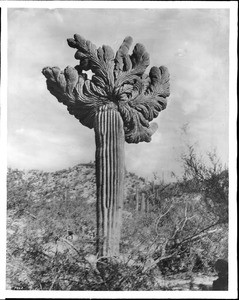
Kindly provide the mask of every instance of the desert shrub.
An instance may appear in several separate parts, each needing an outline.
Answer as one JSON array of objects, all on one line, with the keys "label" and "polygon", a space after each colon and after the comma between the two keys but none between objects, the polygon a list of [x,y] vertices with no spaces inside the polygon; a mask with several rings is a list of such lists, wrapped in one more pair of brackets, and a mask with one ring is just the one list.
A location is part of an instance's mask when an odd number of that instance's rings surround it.
[{"label": "desert shrub", "polygon": [[224,168],[217,155],[215,150],[212,152],[208,152],[207,157],[203,158],[197,155],[195,147],[191,144],[188,148],[187,152],[182,155],[182,161],[184,169],[184,179],[182,183],[182,187],[188,192],[200,192],[202,197],[202,201],[207,205],[207,210],[213,214],[217,218],[219,223],[228,223],[228,192],[229,184],[228,169],[225,165]]},{"label": "desert shrub", "polygon": [[208,206],[199,192],[191,189],[191,185],[187,190],[184,182],[179,181],[174,184],[165,184],[165,188],[161,184],[161,188],[167,196],[165,198],[160,195],[160,206],[157,202],[148,213],[132,211],[133,218],[124,220],[122,234],[121,253],[133,252],[134,247],[134,257],[139,257],[143,255],[148,262],[152,257],[155,262],[150,265],[154,266],[157,265],[163,275],[175,274],[189,271],[198,272],[204,272],[213,271],[213,266],[216,259],[220,257],[227,258],[227,224],[221,223],[218,217]]},{"label": "desert shrub", "polygon": [[[129,187],[125,209],[127,212],[123,220],[120,249],[121,255],[120,259],[98,259],[95,255],[95,236],[96,230],[95,203],[88,203],[87,194],[83,190],[77,190],[73,196],[65,192],[65,188],[56,187],[53,183],[45,189],[43,180],[37,180],[38,173],[32,173],[35,177],[26,179],[21,173],[17,173],[17,180],[9,178],[8,187],[8,211],[7,270],[8,284],[11,289],[76,290],[151,290],[161,289],[157,282],[159,276],[189,272],[206,272],[213,271],[214,262],[219,258],[227,259],[228,247],[227,235],[228,177],[228,170],[222,168],[215,156],[211,155],[209,166],[198,159],[192,148],[188,157],[184,156],[185,169],[184,178],[172,183],[161,182],[152,184],[145,181],[141,186],[141,192],[145,192],[146,197],[151,208],[146,211],[135,211],[135,192],[136,186]],[[79,239],[72,241],[68,237],[69,232]],[[86,170],[87,176],[91,175]]]},{"label": "desert shrub", "polygon": [[11,275],[11,289],[17,289],[22,290],[26,289],[35,290],[107,290],[111,291],[120,290],[147,290],[154,287],[154,277],[150,273],[144,274],[142,266],[128,266],[127,263],[118,261],[113,259],[97,259],[94,255],[90,262],[87,259],[88,253],[84,251],[71,251],[71,247],[61,252],[56,251],[53,255],[46,254],[46,242],[44,245],[44,239],[39,239],[26,237],[23,243],[19,257],[25,269],[28,269],[28,276],[22,280],[18,278],[19,272]]},{"label": "desert shrub", "polygon": [[228,233],[228,171],[227,167],[223,167],[215,152],[207,153],[208,161],[198,156],[194,146],[188,146],[188,152],[182,156],[182,160],[184,168],[184,175],[182,180],[179,178],[177,183],[166,188],[167,196],[160,205],[161,214],[158,218],[156,228],[159,237],[162,241],[161,245],[155,258],[159,267],[163,274],[174,273],[187,270],[192,270],[195,272],[212,270],[212,267],[217,258],[222,258],[227,259],[228,251],[228,243],[227,239]]}]

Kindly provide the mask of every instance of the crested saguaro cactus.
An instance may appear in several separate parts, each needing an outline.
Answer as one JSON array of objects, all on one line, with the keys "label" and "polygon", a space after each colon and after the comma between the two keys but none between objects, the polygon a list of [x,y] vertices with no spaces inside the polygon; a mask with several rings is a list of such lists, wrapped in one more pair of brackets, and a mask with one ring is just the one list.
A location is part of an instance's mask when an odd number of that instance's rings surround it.
[{"label": "crested saguaro cactus", "polygon": [[[45,67],[42,72],[47,79],[47,88],[60,102],[67,106],[69,113],[75,116],[82,124],[95,131],[96,153],[97,214],[97,253],[102,256],[113,256],[118,255],[119,251],[121,220],[121,215],[123,204],[124,167],[124,145],[125,141],[129,143],[150,142],[152,134],[157,130],[157,123],[148,123],[156,118],[161,110],[166,108],[167,101],[166,97],[169,96],[169,74],[166,67],[152,67],[148,76],[144,73],[149,64],[149,55],[142,44],[136,44],[131,55],[127,54],[132,43],[132,37],[126,37],[115,56],[112,49],[108,46],[103,46],[98,48],[93,44],[79,35],[75,34],[73,39],[67,39],[69,47],[78,49],[74,57],[80,60],[79,66],[71,67],[67,66],[63,72],[57,67]],[[92,78],[88,79],[86,71],[90,70],[93,74]]]}]

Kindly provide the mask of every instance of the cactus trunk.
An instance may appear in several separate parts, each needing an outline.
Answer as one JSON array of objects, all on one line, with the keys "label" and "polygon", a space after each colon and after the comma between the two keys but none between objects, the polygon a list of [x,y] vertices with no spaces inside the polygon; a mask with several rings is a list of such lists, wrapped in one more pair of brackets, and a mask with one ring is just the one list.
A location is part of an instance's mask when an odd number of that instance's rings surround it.
[{"label": "cactus trunk", "polygon": [[[100,256],[111,256],[118,255],[120,238],[121,218],[123,203],[124,157],[124,143],[150,142],[152,134],[157,130],[157,123],[148,124],[157,116],[159,112],[166,108],[169,94],[169,74],[166,67],[152,67],[148,75],[144,73],[150,62],[149,55],[142,44],[135,45],[131,56],[128,52],[133,40],[130,36],[126,37],[116,53],[108,46],[97,47],[88,40],[76,33],[73,38],[67,40],[69,47],[78,49],[74,57],[80,60],[79,65],[73,68],[69,66],[62,71],[57,67],[46,67],[42,71],[47,80],[47,87],[51,94],[55,96],[59,102],[67,106],[67,110],[86,127],[95,129],[96,152],[97,213],[97,251]],[[90,70],[94,74],[90,80],[84,70]],[[145,211],[144,199],[140,209]]]},{"label": "cactus trunk", "polygon": [[140,211],[139,210],[139,194],[138,187],[136,187],[136,212]]},{"label": "cactus trunk", "polygon": [[145,195],[146,194],[142,193],[141,198],[141,212],[143,212],[144,213],[146,208],[145,201]]},{"label": "cactus trunk", "polygon": [[118,111],[112,106],[105,105],[100,107],[95,117],[95,123],[94,127],[95,131],[96,149],[96,174],[97,196],[97,252],[99,256],[117,256],[119,253],[120,233],[121,225],[121,219],[123,204],[124,163],[124,147],[125,139],[123,121]]}]

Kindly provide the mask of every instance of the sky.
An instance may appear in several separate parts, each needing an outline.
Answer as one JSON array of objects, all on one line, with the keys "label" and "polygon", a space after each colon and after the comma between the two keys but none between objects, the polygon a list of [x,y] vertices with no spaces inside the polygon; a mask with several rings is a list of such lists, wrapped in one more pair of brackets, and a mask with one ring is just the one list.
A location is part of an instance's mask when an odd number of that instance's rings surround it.
[{"label": "sky", "polygon": [[[108,45],[116,52],[126,36],[132,36],[133,44],[131,51],[136,43],[143,43],[150,56],[150,65],[146,70],[146,74],[154,66],[166,66],[170,73],[170,95],[167,108],[154,120],[159,126],[150,143],[125,144],[126,169],[140,176],[149,177],[153,174],[168,176],[172,171],[179,175],[182,171],[180,157],[184,150],[186,143],[196,143],[198,151],[201,155],[215,148],[223,164],[228,164],[229,96],[229,9],[69,9],[50,9],[10,8],[8,14],[8,147],[8,166],[14,168],[53,171],[74,166],[79,163],[95,161],[95,148],[94,131],[83,126],[79,121],[69,114],[65,106],[59,103],[55,97],[46,89],[46,80],[40,71],[46,66],[57,66],[63,69],[68,65],[75,66],[79,62],[74,58],[75,50],[67,45],[66,39],[77,33],[89,40],[97,46]],[[187,137],[181,133],[186,125],[188,129]]]}]

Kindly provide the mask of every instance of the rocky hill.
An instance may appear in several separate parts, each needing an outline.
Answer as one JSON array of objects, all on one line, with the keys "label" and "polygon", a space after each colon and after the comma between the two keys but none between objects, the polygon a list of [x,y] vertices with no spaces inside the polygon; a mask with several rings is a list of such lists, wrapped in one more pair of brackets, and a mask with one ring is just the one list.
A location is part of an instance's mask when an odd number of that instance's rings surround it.
[{"label": "rocky hill", "polygon": [[[164,287],[166,280],[162,276],[178,275],[177,280],[190,270],[205,272],[208,278],[211,267],[216,258],[227,258],[227,224],[221,224],[217,222],[220,210],[220,205],[214,207],[217,211],[208,210],[202,198],[193,185],[191,181],[166,184],[149,182],[133,173],[126,172],[124,190],[125,194],[120,247],[120,265],[115,269],[110,270],[110,275],[106,281],[105,277],[100,279],[95,270],[95,263],[97,259],[95,251],[96,231],[96,195],[95,166],[91,163],[77,165],[71,168],[53,172],[45,172],[38,170],[28,170],[8,169],[7,184],[7,289],[55,290],[104,290],[107,281],[107,289],[118,290],[118,282],[124,282],[120,289],[125,290],[198,289],[198,284],[193,285],[192,278],[186,282],[186,286],[174,287]],[[217,195],[218,190],[224,196],[220,181],[216,186],[214,176],[211,185],[214,189],[210,189],[210,195]],[[132,279],[129,284],[128,278]],[[147,197],[147,206],[145,201]]]},{"label": "rocky hill", "polygon": [[[94,203],[96,199],[95,166],[92,162],[87,164],[79,164],[73,167],[53,172],[45,172],[38,170],[31,170],[27,171],[9,168],[8,167],[7,179],[8,201],[11,202],[13,197],[22,197],[26,198],[31,202],[37,202],[45,199],[48,201],[56,201],[65,197],[69,200],[72,199],[85,199],[87,203]],[[140,189],[145,189],[149,184],[145,179],[134,174],[126,171],[125,182],[125,204],[129,203],[132,200],[132,196],[135,194],[136,186]]]}]

